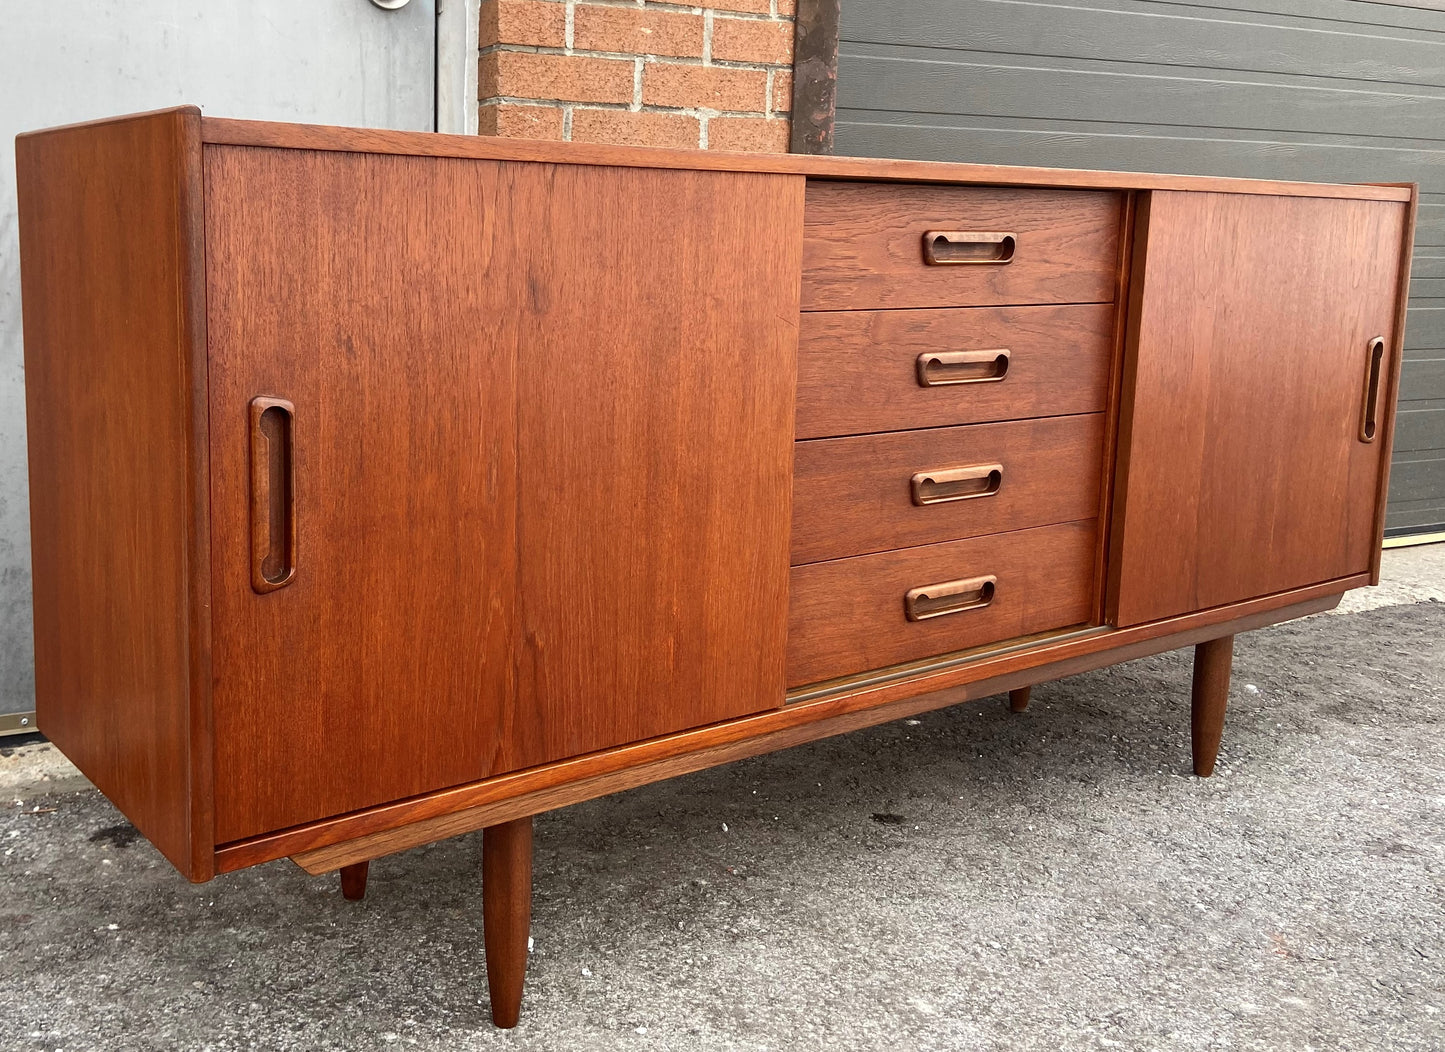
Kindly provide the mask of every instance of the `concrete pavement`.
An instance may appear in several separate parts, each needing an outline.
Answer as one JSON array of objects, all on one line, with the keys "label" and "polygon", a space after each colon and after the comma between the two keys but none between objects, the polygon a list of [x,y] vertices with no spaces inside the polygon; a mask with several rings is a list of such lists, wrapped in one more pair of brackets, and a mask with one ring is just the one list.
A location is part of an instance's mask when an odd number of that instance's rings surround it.
[{"label": "concrete pavement", "polygon": [[14,1050],[289,1049],[876,1049],[880,1050],[1239,1049],[1445,1049],[1445,596],[1445,546],[1387,552],[1388,589],[1329,614],[1240,637],[1220,769],[1207,781],[1188,773],[1189,653],[1171,653],[1036,688],[1030,712],[1014,716],[999,697],[575,806],[538,819],[533,952],[521,1027],[504,1033],[489,1027],[481,931],[479,834],[374,862],[367,900],[344,902],[335,877],[311,878],[285,860],[191,887],[46,745],[0,759],[0,1042]]}]

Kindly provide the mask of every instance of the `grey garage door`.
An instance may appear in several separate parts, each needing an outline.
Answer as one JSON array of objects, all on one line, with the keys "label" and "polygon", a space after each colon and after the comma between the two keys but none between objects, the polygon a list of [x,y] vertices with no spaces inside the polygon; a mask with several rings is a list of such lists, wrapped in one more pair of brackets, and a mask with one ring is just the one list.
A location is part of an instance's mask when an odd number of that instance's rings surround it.
[{"label": "grey garage door", "polygon": [[1416,181],[1422,189],[1387,529],[1392,534],[1445,529],[1445,4],[1438,0],[1195,0],[1189,3],[1139,0],[842,0],[835,149],[841,154],[1331,181]]}]

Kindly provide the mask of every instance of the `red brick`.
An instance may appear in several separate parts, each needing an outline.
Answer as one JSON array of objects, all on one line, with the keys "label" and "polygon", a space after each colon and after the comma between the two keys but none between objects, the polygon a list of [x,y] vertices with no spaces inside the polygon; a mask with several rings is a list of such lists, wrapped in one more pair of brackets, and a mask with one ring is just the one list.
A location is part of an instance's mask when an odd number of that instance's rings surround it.
[{"label": "red brick", "polygon": [[767,15],[771,13],[771,5],[770,0],[696,0],[693,5],[707,9],[726,11],[742,12]]},{"label": "red brick", "polygon": [[789,151],[790,122],[784,118],[716,117],[708,121],[708,148],[714,150],[780,153]]},{"label": "red brick", "polygon": [[518,138],[559,140],[563,139],[563,111],[560,106],[538,105],[523,105],[503,103],[483,105],[479,111],[479,134]]},{"label": "red brick", "polygon": [[777,0],[777,13],[781,16],[794,17],[796,14],[796,0]]},{"label": "red brick", "polygon": [[565,4],[542,0],[483,0],[480,11],[479,46],[484,48],[498,44],[565,47]]},{"label": "red brick", "polygon": [[574,11],[574,49],[608,51],[644,55],[658,55],[700,58],[702,54],[703,20],[701,15],[663,11],[647,8],[579,4]]},{"label": "red brick", "polygon": [[779,21],[718,17],[714,20],[711,51],[712,60],[732,61],[782,65],[791,64],[793,44],[793,23]]},{"label": "red brick", "polygon": [[578,108],[573,111],[571,137],[573,141],[697,149],[700,137],[699,120],[691,115],[660,112],[588,109]]},{"label": "red brick", "polygon": [[766,71],[660,63],[649,63],[644,70],[643,99],[645,104],[688,108],[701,107],[722,110],[763,112],[766,96]]},{"label": "red brick", "polygon": [[774,73],[773,84],[772,108],[775,113],[787,113],[791,111],[793,96],[793,74],[789,71],[778,71]]},{"label": "red brick", "polygon": [[482,55],[479,71],[480,96],[484,99],[505,96],[520,98],[590,102],[630,103],[633,99],[633,77],[634,65],[632,61],[573,56],[501,51]]}]

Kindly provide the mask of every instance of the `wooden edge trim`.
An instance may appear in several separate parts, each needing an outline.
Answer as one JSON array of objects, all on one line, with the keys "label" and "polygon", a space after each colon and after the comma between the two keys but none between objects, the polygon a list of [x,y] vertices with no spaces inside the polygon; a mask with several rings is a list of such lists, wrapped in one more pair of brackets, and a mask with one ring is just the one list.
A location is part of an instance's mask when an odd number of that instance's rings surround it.
[{"label": "wooden edge trim", "polygon": [[907,667],[908,676],[871,673],[789,692],[790,707],[799,708],[803,700],[822,702],[841,698],[849,711],[896,700],[904,696],[961,685],[982,678],[1120,647],[1139,639],[1150,639],[1223,623],[1326,596],[1339,596],[1349,589],[1369,583],[1364,572],[1347,577],[1206,610],[1127,627],[1086,627],[1041,638],[1035,646],[1002,645],[994,652],[982,651],[970,660],[958,660],[959,655],[947,655],[928,663]]},{"label": "wooden edge trim", "polygon": [[102,118],[22,132],[16,135],[17,140],[62,133],[125,122],[143,120],[174,114],[194,118],[199,122],[202,117],[202,113],[199,107],[194,105],[183,105]]},{"label": "wooden edge trim", "polygon": [[1128,498],[1129,469],[1137,366],[1137,337],[1144,296],[1152,197],[1149,192],[1136,195],[1130,236],[1132,241],[1126,299],[1117,318],[1120,330],[1116,335],[1121,341],[1119,387],[1114,431],[1116,458],[1113,472],[1110,511],[1107,519],[1109,548],[1105,564],[1107,576],[1105,587],[1105,621],[1117,623],[1119,615],[1119,591],[1123,561],[1124,521]]},{"label": "wooden edge trim", "polygon": [[799,175],[817,178],[1087,189],[1169,189],[1273,195],[1376,200],[1408,200],[1408,191],[1384,186],[1328,184],[1042,168],[784,154],[750,154],[577,143],[247,121],[202,117],[202,138],[206,144],[531,162]]},{"label": "wooden edge trim", "polygon": [[1129,296],[1133,283],[1132,262],[1134,247],[1134,228],[1137,204],[1140,196],[1137,192],[1126,192],[1121,202],[1114,296],[1114,316],[1108,384],[1106,396],[1104,438],[1101,460],[1101,475],[1097,516],[1099,536],[1096,543],[1094,617],[1095,623],[1102,624],[1108,621],[1107,600],[1112,593],[1109,578],[1110,539],[1113,531],[1114,492],[1120,446],[1117,441],[1123,376],[1123,362],[1129,317]]},{"label": "wooden edge trim", "polygon": [[[72,228],[77,253],[111,250],[110,236],[146,238],[161,265],[143,279],[141,304],[147,314],[174,321],[175,330],[154,346],[157,362],[170,355],[182,388],[178,406],[165,399],[156,408],[168,432],[178,440],[184,485],[182,496],[162,509],[168,546],[172,522],[179,522],[174,548],[184,589],[178,612],[182,673],[168,663],[160,676],[166,685],[164,702],[138,719],[163,714],[166,724],[149,754],[163,770],[163,786],[149,780],[141,789],[113,764],[118,743],[103,751],[72,735],[73,716],[53,728],[47,719],[44,731],[106,793],[126,798],[126,814],[164,857],[190,881],[201,883],[215,876],[210,710],[210,559],[209,494],[201,113],[196,106],[181,106],[61,126],[16,136],[17,180],[42,156],[80,171],[44,170],[43,178],[82,180],[99,197],[113,194],[100,230]],[[95,159],[116,150],[117,133],[144,143],[128,145],[144,163],[140,169],[114,170]],[[183,691],[172,706],[169,690],[173,671],[183,678]],[[136,705],[117,704],[117,719],[136,719]],[[123,206],[132,196],[145,203],[142,219]],[[35,400],[27,398],[32,428],[37,420]],[[102,297],[115,297],[115,290],[102,283]],[[36,443],[32,441],[30,467],[34,472]],[[36,353],[31,332],[26,354]],[[179,730],[170,734],[172,713]]]},{"label": "wooden edge trim", "polygon": [[185,516],[186,543],[188,698],[187,758],[189,783],[188,806],[190,880],[201,883],[215,876],[211,695],[211,602],[209,417],[205,253],[203,155],[200,109],[186,107],[174,110],[178,126],[177,223],[180,238],[177,300],[181,314],[181,367],[187,395],[186,470],[190,488]]},{"label": "wooden edge trim", "polygon": [[1404,343],[1419,193],[1417,183],[1404,184],[1411,195],[1406,205],[1405,226],[1401,246],[1395,316],[1384,415],[1388,424],[1380,440],[1381,467],[1378,482],[1374,528],[1374,545],[1370,569],[1370,585],[1379,584],[1382,563],[1397,402],[1404,352]]},{"label": "wooden edge trim", "polygon": [[837,69],[841,0],[797,0],[796,9],[790,132],[790,151],[795,154],[829,155],[833,153],[835,140]]},{"label": "wooden edge trim", "polygon": [[924,712],[1137,658],[1329,609],[1338,603],[1339,595],[1321,597],[1228,622],[1135,641],[1120,646],[907,697],[871,708],[849,712],[617,771],[535,791],[292,855],[292,860],[309,873],[322,874],[355,863],[630,788]]},{"label": "wooden edge trim", "polygon": [[[918,703],[917,695],[968,688],[957,700],[1041,681],[1126,659],[1135,645],[1172,636],[1178,640],[1159,649],[1185,645],[1192,639],[1235,633],[1334,606],[1342,592],[1367,582],[1366,573],[1274,595],[1122,630],[1103,629],[1077,633],[961,663],[921,669],[912,675],[860,685],[845,682],[810,694],[810,699],[747,717],[553,763],[302,826],[222,845],[217,849],[216,872],[227,872],[283,857],[307,855],[331,845],[396,831],[401,827],[485,807],[488,823],[539,812],[681,773],[868,724],[852,719],[827,732],[808,725],[876,710],[885,713],[872,722],[896,718],[909,704],[919,705],[911,712],[953,703],[947,700]],[[639,781],[633,772],[695,755],[714,757],[691,766],[672,764]],[[747,753],[753,739],[770,743]],[[531,802],[509,807],[501,806],[522,798]]]}]

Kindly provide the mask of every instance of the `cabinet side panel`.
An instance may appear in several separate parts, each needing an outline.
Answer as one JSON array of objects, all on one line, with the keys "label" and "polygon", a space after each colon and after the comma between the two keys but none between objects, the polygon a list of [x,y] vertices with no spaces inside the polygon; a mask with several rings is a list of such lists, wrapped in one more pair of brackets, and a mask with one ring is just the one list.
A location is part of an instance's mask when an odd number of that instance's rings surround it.
[{"label": "cabinet side panel", "polygon": [[1394,340],[1388,345],[1388,380],[1383,400],[1383,424],[1380,435],[1382,469],[1379,476],[1374,533],[1374,552],[1371,565],[1371,585],[1379,585],[1380,579],[1397,415],[1407,313],[1409,307],[1414,243],[1419,203],[1419,190],[1417,184],[1407,184],[1411,197],[1406,207],[1403,234],[1399,247],[1400,266],[1396,292]]},{"label": "cabinet side panel", "polygon": [[183,873],[198,881],[213,875],[207,728],[208,642],[208,531],[204,493],[206,423],[204,405],[204,321],[199,312],[202,247],[199,238],[199,112],[189,108],[19,138],[16,144],[24,323],[38,721],[41,729]]},{"label": "cabinet side panel", "polygon": [[1407,208],[1399,203],[1155,191],[1148,205],[1147,254],[1135,273],[1121,458],[1123,467],[1116,544],[1116,624],[1128,625],[1368,572],[1378,543],[1376,504],[1387,443],[1360,439],[1373,338],[1394,347],[1400,247],[1406,233]]}]

